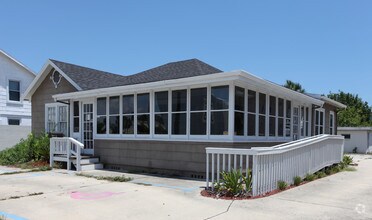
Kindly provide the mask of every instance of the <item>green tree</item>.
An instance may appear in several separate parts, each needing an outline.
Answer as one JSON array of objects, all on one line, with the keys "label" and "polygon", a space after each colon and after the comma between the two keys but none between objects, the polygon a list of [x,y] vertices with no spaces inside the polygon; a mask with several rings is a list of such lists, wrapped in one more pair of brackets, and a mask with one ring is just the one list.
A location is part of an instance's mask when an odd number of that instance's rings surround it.
[{"label": "green tree", "polygon": [[305,93],[305,89],[302,88],[301,84],[294,82],[290,80],[287,80],[285,84],[284,83],[284,87],[288,88],[295,91],[302,93]]},{"label": "green tree", "polygon": [[328,97],[343,104],[347,105],[347,108],[339,111],[338,114],[338,126],[349,126],[353,127],[362,126],[372,126],[371,109],[367,102],[363,101],[358,95],[354,95],[350,93],[346,93],[342,91],[337,92],[339,93],[329,93]]}]

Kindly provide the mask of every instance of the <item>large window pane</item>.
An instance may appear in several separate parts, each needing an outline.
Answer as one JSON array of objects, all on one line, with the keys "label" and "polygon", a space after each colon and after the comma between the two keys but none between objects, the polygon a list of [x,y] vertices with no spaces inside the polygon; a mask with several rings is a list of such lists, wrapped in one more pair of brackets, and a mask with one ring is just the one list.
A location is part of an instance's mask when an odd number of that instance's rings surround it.
[{"label": "large window pane", "polygon": [[270,117],[269,122],[269,136],[275,136],[276,124],[276,122],[275,117]]},{"label": "large window pane", "polygon": [[110,125],[109,133],[112,134],[119,134],[119,116],[110,116],[109,119],[109,127]]},{"label": "large window pane", "polygon": [[242,136],[244,135],[244,113],[236,112],[235,113],[235,135]]},{"label": "large window pane", "polygon": [[270,96],[269,100],[270,102],[269,110],[269,114],[273,116],[276,116],[276,97]]},{"label": "large window pane", "polygon": [[98,98],[97,101],[97,115],[106,115],[106,98]]},{"label": "large window pane", "polygon": [[172,116],[172,134],[179,135],[185,135],[186,133],[186,114],[184,113],[173,113]]},{"label": "large window pane", "polygon": [[251,136],[255,136],[256,126],[256,115],[254,114],[248,114],[248,135]]},{"label": "large window pane", "polygon": [[229,107],[229,86],[219,86],[217,87],[212,87],[211,90],[211,108],[212,110],[223,109],[228,109]]},{"label": "large window pane", "polygon": [[283,117],[284,115],[284,100],[280,98],[278,98],[278,115],[279,117]]},{"label": "large window pane", "polygon": [[97,116],[97,134],[105,134],[106,132],[106,116]]},{"label": "large window pane", "polygon": [[198,88],[196,89],[191,89],[191,111],[207,110],[207,88]]},{"label": "large window pane", "polygon": [[150,132],[150,128],[149,115],[147,114],[143,115],[138,115],[137,118],[137,134],[149,134]]},{"label": "large window pane", "polygon": [[123,134],[134,134],[134,117],[133,115],[129,115],[127,116],[123,116]]},{"label": "large window pane", "polygon": [[123,98],[123,108],[122,113],[125,114],[130,114],[134,113],[134,95],[124,95]]},{"label": "large window pane", "polygon": [[235,110],[237,110],[244,111],[245,95],[245,90],[244,88],[236,87],[235,88]]},{"label": "large window pane", "polygon": [[79,102],[78,101],[74,101],[73,106],[74,117],[75,116],[79,116]]},{"label": "large window pane", "polygon": [[187,99],[187,90],[178,90],[176,91],[172,91],[172,110],[173,112],[186,111]]},{"label": "large window pane", "polygon": [[207,115],[206,112],[198,112],[196,113],[191,113],[190,116],[190,134],[193,135],[206,135],[206,119]]},{"label": "large window pane", "polygon": [[138,94],[137,97],[137,113],[149,113],[149,94],[147,93],[143,94]]},{"label": "large window pane", "polygon": [[256,111],[256,92],[251,90],[248,90],[248,112],[255,113]]},{"label": "large window pane", "polygon": [[265,136],[266,130],[266,125],[265,116],[261,116],[260,114],[259,119],[259,136]]},{"label": "large window pane", "polygon": [[79,126],[80,128],[79,123],[79,103],[78,101],[74,101],[73,104],[73,128],[74,132],[79,132]]},{"label": "large window pane", "polygon": [[109,113],[110,115],[115,114],[119,114],[119,107],[120,109],[119,102],[119,96],[114,96],[116,97],[110,97],[109,100]]},{"label": "large window pane", "polygon": [[10,80],[9,83],[9,100],[14,101],[20,101],[20,82],[18,81],[14,81]]},{"label": "large window pane", "polygon": [[259,93],[259,113],[262,114],[266,114],[266,95],[261,93]]},{"label": "large window pane", "polygon": [[156,114],[155,117],[155,134],[168,134],[168,114]]},{"label": "large window pane", "polygon": [[155,95],[155,112],[168,112],[168,92],[166,91],[162,92],[156,92]]},{"label": "large window pane", "polygon": [[223,111],[219,112],[211,112],[211,135],[228,135],[228,112],[226,111]]},{"label": "large window pane", "polygon": [[283,132],[284,120],[283,118],[278,118],[278,136],[281,137],[283,136]]},{"label": "large window pane", "polygon": [[286,104],[286,116],[287,118],[291,118],[291,101],[288,101],[287,99]]}]

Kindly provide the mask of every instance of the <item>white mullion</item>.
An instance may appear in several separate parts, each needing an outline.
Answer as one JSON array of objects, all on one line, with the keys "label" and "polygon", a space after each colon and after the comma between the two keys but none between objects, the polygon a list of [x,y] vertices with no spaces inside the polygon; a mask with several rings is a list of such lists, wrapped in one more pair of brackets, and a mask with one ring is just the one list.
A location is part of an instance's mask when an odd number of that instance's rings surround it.
[{"label": "white mullion", "polygon": [[266,106],[265,111],[266,109],[265,116],[265,120],[266,118],[265,123],[266,126],[265,131],[265,136],[267,139],[270,135],[269,134],[269,122],[270,118],[269,114],[270,100],[270,95],[268,94],[266,94]]},{"label": "white mullion", "polygon": [[133,98],[134,102],[133,100],[134,104],[133,102],[134,110],[133,108],[134,112],[133,114],[134,116],[134,130],[133,134],[136,139],[137,137],[137,94],[136,92],[132,95],[134,96]]},{"label": "white mullion", "polygon": [[211,133],[211,87],[209,84],[207,87],[207,130],[206,128],[207,132],[207,138],[210,139]]},{"label": "white mullion", "polygon": [[243,135],[246,139],[248,136],[248,124],[247,126],[248,122],[248,92],[247,88],[244,88],[244,113],[243,111],[244,115],[244,135]]},{"label": "white mullion", "polygon": [[123,121],[122,112],[123,106],[122,95],[119,95],[119,136],[122,137],[122,133]]},{"label": "white mullion", "polygon": [[234,119],[235,100],[235,87],[233,83],[231,81],[228,86],[229,90],[229,98],[228,115],[228,137],[229,135],[230,139],[233,139],[234,135],[235,126],[233,125],[235,124]]},{"label": "white mullion", "polygon": [[190,123],[191,125],[190,120],[190,113],[191,105],[190,107],[191,101],[190,103],[191,96],[191,92],[189,86],[186,90],[186,133],[187,139],[190,139]]},{"label": "white mullion", "polygon": [[168,115],[168,139],[172,138],[171,137],[172,129],[171,125],[172,121],[172,91],[170,88],[168,91],[168,113],[167,111]]},{"label": "white mullion", "polygon": [[256,100],[256,110],[255,115],[256,119],[255,124],[256,122],[255,136],[256,138],[259,137],[259,114],[260,116],[259,109],[259,92],[257,91],[255,91],[256,97],[255,102]]},{"label": "white mullion", "polygon": [[148,93],[149,97],[149,134],[148,134],[152,139],[154,136],[155,131],[155,127],[154,120],[155,122],[154,115],[154,104],[155,96],[153,91],[151,91]]}]

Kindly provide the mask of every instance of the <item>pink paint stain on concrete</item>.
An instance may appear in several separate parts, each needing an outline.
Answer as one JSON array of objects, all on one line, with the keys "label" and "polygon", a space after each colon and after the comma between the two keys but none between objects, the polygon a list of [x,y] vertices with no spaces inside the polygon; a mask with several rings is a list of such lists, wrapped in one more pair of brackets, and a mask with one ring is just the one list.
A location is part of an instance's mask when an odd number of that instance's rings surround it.
[{"label": "pink paint stain on concrete", "polygon": [[92,193],[78,192],[71,192],[70,195],[71,198],[81,200],[97,200],[107,198],[112,196],[114,195],[121,194],[123,193],[105,192]]}]

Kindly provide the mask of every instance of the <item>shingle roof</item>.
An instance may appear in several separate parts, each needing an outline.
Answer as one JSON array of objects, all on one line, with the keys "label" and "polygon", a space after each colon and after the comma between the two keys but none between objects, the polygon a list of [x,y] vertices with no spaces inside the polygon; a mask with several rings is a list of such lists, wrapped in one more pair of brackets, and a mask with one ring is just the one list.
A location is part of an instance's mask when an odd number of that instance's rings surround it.
[{"label": "shingle roof", "polygon": [[175,79],[204,75],[222,72],[222,71],[197,59],[188,60],[173,62],[150,69],[139,73],[127,76],[120,75],[93,69],[76,65],[54,60],[50,60],[84,90],[112,87],[118,86],[129,85],[152,82]]},{"label": "shingle roof", "polygon": [[84,90],[96,89],[101,88],[117,86],[126,81],[127,79],[125,76],[111,73],[84,67],[51,59],[52,62],[77,84]]}]

